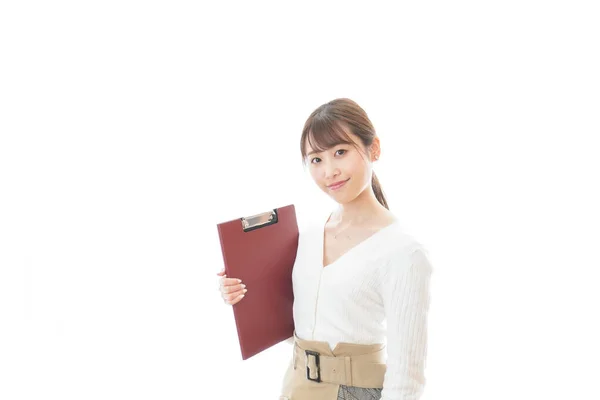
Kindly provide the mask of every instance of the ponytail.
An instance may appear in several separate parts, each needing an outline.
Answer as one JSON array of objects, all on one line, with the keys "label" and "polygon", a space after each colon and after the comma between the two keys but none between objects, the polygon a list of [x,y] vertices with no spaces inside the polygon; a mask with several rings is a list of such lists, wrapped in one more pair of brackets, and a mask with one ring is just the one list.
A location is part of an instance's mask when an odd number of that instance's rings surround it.
[{"label": "ponytail", "polygon": [[385,208],[389,210],[389,207],[386,200],[380,184],[378,179],[376,176],[375,172],[373,170],[372,177],[372,185],[373,191],[376,197],[380,204],[382,204]]}]

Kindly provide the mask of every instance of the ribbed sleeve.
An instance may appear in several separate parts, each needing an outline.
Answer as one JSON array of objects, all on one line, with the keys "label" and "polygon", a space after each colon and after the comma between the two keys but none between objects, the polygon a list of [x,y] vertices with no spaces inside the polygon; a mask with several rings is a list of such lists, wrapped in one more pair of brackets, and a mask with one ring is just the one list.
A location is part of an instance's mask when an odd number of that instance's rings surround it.
[{"label": "ribbed sleeve", "polygon": [[431,275],[433,271],[425,250],[419,246],[414,246],[410,251],[402,250],[390,259],[385,269],[381,283],[381,291],[387,324],[387,366],[381,400],[416,400],[420,398],[424,388],[426,379],[424,373],[427,350],[427,322],[430,300],[429,288]]}]

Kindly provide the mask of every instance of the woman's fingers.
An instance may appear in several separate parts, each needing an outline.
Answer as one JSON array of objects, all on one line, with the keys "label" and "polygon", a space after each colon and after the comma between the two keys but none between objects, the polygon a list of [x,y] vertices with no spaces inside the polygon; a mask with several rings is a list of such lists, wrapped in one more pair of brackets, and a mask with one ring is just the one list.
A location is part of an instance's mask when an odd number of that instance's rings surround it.
[{"label": "woman's fingers", "polygon": [[223,297],[228,301],[230,301],[230,302],[235,300],[242,295],[245,295],[246,291],[245,288],[244,290],[240,290],[226,294],[225,293]]},{"label": "woman's fingers", "polygon": [[244,290],[246,286],[245,284],[234,284],[236,285],[223,286],[222,289],[222,293],[224,294],[228,294],[233,293]]},{"label": "woman's fingers", "polygon": [[219,280],[219,290],[221,291],[223,299],[226,304],[232,305],[236,304],[244,298],[246,291],[247,293],[246,285],[241,283],[241,280],[236,278],[228,278],[225,272],[224,268],[216,274],[221,277]]},{"label": "woman's fingers", "polygon": [[240,291],[230,294],[224,296],[224,300],[226,304],[232,305],[236,304],[244,298],[245,294],[245,289],[244,291]]},{"label": "woman's fingers", "polygon": [[248,290],[244,287],[246,286],[242,284],[240,285],[225,287],[222,290],[222,294],[223,298],[230,301],[235,299],[239,296],[245,294]]},{"label": "woman's fingers", "polygon": [[225,287],[233,285],[237,285],[241,283],[241,280],[236,278],[227,278],[225,274],[220,280],[220,286]]}]

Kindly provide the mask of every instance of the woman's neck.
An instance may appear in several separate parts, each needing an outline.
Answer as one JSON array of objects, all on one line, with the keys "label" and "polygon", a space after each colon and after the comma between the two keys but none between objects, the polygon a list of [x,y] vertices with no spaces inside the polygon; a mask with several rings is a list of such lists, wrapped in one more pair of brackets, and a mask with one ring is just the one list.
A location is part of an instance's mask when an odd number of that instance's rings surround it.
[{"label": "woman's neck", "polygon": [[334,210],[327,223],[336,226],[361,226],[368,222],[389,214],[389,210],[379,203],[374,194],[371,188],[368,188],[351,202],[343,204],[339,204],[338,208]]}]

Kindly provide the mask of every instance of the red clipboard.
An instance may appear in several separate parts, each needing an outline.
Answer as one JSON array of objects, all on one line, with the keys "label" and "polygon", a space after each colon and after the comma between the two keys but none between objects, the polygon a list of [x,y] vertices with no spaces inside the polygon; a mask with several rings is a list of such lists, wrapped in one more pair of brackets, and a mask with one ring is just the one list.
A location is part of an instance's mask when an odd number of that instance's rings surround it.
[{"label": "red clipboard", "polygon": [[298,248],[299,232],[294,204],[262,213],[217,224],[225,269],[225,273],[228,278],[240,278],[248,290],[245,297],[239,302],[232,306],[237,330],[242,359],[245,360],[292,336],[294,331],[292,272]]}]

